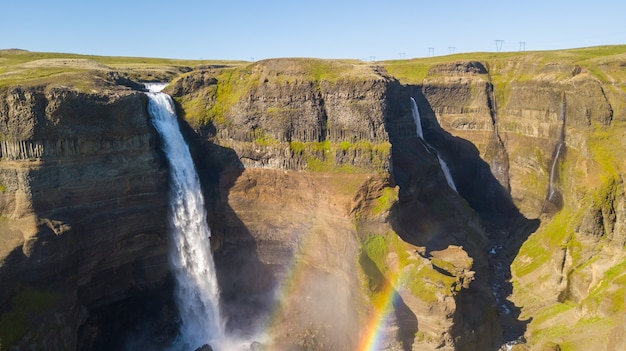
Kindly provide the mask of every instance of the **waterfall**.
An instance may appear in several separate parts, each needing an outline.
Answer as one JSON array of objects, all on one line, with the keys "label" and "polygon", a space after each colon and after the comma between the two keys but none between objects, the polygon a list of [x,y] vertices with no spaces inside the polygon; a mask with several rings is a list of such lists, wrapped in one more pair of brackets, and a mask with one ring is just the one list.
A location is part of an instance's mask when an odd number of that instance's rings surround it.
[{"label": "waterfall", "polygon": [[[417,136],[423,140],[429,148],[426,149],[433,148],[425,141],[421,124],[421,119],[418,108],[416,102],[412,96],[411,99],[411,110],[413,118],[415,123]],[[455,184],[448,167],[444,160],[437,154],[437,158],[439,162],[441,168],[447,182],[450,188],[456,192],[458,192],[456,188]]]},{"label": "waterfall", "polygon": [[549,179],[548,192],[548,199],[552,199],[555,194],[554,183],[555,179],[556,169],[561,151],[564,145],[562,142],[559,142],[557,146],[556,152],[554,158],[551,168]]},{"label": "waterfall", "polygon": [[557,166],[562,153],[564,152],[565,146],[566,111],[566,102],[565,93],[563,93],[559,115],[559,120],[561,123],[559,127],[557,143],[555,149],[552,164],[550,170],[548,187],[548,191],[543,205],[542,212],[546,211],[548,203],[558,204],[560,200],[560,195],[554,184],[558,175],[558,168]]},{"label": "waterfall", "polygon": [[411,108],[412,115],[415,123],[417,136],[423,140],[424,140],[423,130],[421,124],[421,120],[418,108],[416,102],[413,97],[410,97],[412,103]]},{"label": "waterfall", "polygon": [[175,296],[182,323],[178,341],[180,344],[177,349],[194,350],[203,345],[220,343],[224,337],[224,326],[220,315],[219,300],[219,292],[210,244],[210,230],[207,224],[203,197],[198,177],[187,145],[184,140],[179,128],[172,100],[168,95],[160,92],[164,85],[145,85],[151,91],[147,94],[149,98],[148,109],[153,125],[161,136],[162,148],[168,160],[170,173],[169,212],[170,251],[169,257],[176,281]]},{"label": "waterfall", "polygon": [[438,161],[439,159],[440,166],[444,174],[446,180],[450,188],[456,192],[458,192],[456,188],[455,184],[448,167],[444,160],[438,155],[437,154]]}]

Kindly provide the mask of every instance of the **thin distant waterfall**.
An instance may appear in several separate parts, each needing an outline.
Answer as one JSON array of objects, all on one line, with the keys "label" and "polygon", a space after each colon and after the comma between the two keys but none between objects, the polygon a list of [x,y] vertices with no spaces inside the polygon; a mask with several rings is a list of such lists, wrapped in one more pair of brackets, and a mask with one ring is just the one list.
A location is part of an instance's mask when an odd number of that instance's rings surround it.
[{"label": "thin distant waterfall", "polygon": [[458,192],[456,188],[455,184],[448,167],[444,160],[438,155],[437,154],[438,161],[439,159],[440,166],[444,174],[446,180],[450,188],[456,192]]},{"label": "thin distant waterfall", "polygon": [[543,213],[548,208],[546,207],[549,202],[555,204],[559,202],[560,195],[555,186],[556,179],[558,176],[558,163],[566,147],[565,142],[566,112],[566,100],[565,93],[563,93],[562,98],[561,105],[558,118],[560,123],[557,142],[554,153],[549,176],[548,190],[542,211]]},{"label": "thin distant waterfall", "polygon": [[412,103],[411,106],[411,110],[413,118],[415,123],[417,136],[423,140],[424,140],[423,130],[421,124],[421,119],[418,108],[416,102],[413,97],[410,97]]},{"label": "thin distant waterfall", "polygon": [[182,321],[178,349],[193,350],[205,344],[219,344],[224,337],[224,326],[220,315],[219,292],[210,245],[210,230],[206,221],[205,207],[199,180],[187,145],[180,131],[172,100],[168,95],[160,92],[164,85],[145,85],[150,90],[148,108],[153,124],[161,136],[162,148],[168,159],[170,172],[169,214],[170,234],[170,260],[176,279],[176,299]]},{"label": "thin distant waterfall", "polygon": [[551,168],[549,179],[549,185],[548,194],[547,196],[549,200],[553,198],[555,194],[554,182],[555,182],[556,169],[560,155],[562,149],[565,143],[559,142],[557,145],[556,151]]},{"label": "thin distant waterfall", "polygon": [[[431,146],[425,141],[421,124],[421,119],[418,108],[416,102],[413,97],[410,97],[412,103],[411,108],[412,115],[416,126],[416,132],[417,136],[423,140],[430,148]],[[455,184],[448,167],[444,160],[437,153],[437,158],[439,162],[441,168],[447,182],[450,188],[456,192],[458,192],[456,188]]]}]

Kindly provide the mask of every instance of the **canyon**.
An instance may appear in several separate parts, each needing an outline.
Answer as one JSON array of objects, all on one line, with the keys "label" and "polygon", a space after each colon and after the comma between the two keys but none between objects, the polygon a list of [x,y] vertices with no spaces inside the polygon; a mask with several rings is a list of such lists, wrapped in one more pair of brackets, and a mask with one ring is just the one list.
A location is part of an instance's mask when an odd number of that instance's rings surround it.
[{"label": "canyon", "polygon": [[[256,341],[246,349],[283,350],[579,350],[600,346],[604,350],[622,350],[626,345],[626,255],[626,198],[623,179],[626,163],[626,47],[618,46],[544,52],[462,54],[424,59],[376,62],[306,59],[271,59],[254,62],[193,62],[125,63],[98,57],[49,57],[21,51],[0,50],[0,219],[0,349],[95,350],[150,348],[166,349],[177,336],[179,316],[173,298],[174,277],[168,263],[168,165],[149,117],[142,81],[170,81],[164,91],[172,97],[201,182],[227,332]],[[415,99],[421,118],[424,140],[417,136],[410,100]],[[437,159],[445,160],[457,189],[450,188]]]}]

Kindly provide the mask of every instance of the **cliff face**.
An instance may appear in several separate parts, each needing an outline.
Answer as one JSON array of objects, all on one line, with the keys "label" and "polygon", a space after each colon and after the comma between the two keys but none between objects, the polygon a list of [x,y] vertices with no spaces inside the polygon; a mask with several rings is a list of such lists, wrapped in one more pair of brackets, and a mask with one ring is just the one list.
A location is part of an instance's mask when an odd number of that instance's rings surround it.
[{"label": "cliff face", "polygon": [[[366,336],[359,333],[376,312],[376,299],[386,280],[401,301],[388,325],[380,330],[392,349],[430,348],[469,349],[494,347],[500,339],[501,329],[495,317],[495,301],[488,287],[489,274],[486,253],[489,239],[477,216],[456,193],[449,189],[434,152],[416,137],[415,126],[410,110],[411,88],[401,86],[381,68],[334,63],[325,67],[324,75],[309,76],[312,68],[325,63],[312,60],[268,60],[224,73],[218,69],[192,72],[167,87],[180,105],[181,113],[195,130],[208,139],[207,151],[196,150],[201,177],[210,183],[209,157],[203,155],[216,146],[234,151],[245,170],[222,173],[218,190],[207,190],[207,194],[218,194],[220,200],[209,211],[217,248],[218,271],[228,310],[237,310],[249,296],[257,296],[247,306],[246,318],[234,324],[248,323],[251,315],[264,315],[254,303],[277,288],[289,290],[274,307],[278,310],[269,324],[276,343],[318,350],[355,349]],[[384,277],[410,275],[415,282],[403,287],[403,282]],[[320,314],[309,312],[326,309],[322,301],[333,307]],[[291,286],[296,278],[303,286]]]},{"label": "cliff face", "polygon": [[[502,234],[490,236],[503,250],[496,250],[491,262],[496,265],[503,260],[510,262],[513,279],[512,300],[521,308],[521,319],[531,320],[525,335],[529,343],[518,349],[535,349],[555,345],[575,350],[591,347],[587,340],[607,340],[604,344],[608,350],[617,350],[625,341],[617,336],[624,327],[622,307],[623,247],[622,232],[623,204],[624,144],[620,137],[624,132],[624,100],[622,67],[624,54],[596,57],[583,50],[556,57],[530,54],[514,59],[491,59],[442,63],[431,67],[421,81],[422,105],[430,118],[425,137],[441,151],[458,183],[459,192],[486,219],[493,218],[493,201],[483,201],[490,197],[489,187],[480,187],[481,196],[464,186],[463,179],[479,177],[484,174],[469,173],[459,138],[471,142],[490,169],[489,175],[495,177],[504,189],[510,189],[510,196],[523,215],[541,220],[538,231],[519,232],[497,220],[491,221]],[[505,222],[516,223],[507,215]]]},{"label": "cliff face", "polygon": [[[318,171],[344,171],[348,169],[353,172],[386,172],[389,166],[389,149],[388,136],[384,126],[386,79],[370,69],[344,64],[302,59],[298,60],[272,60],[228,71],[203,71],[195,72],[175,82],[167,89],[181,105],[181,112],[192,127],[218,144],[235,151],[244,167]],[[329,77],[310,75],[316,70],[324,73]]]},{"label": "cliff face", "polygon": [[[186,88],[183,80],[176,82],[172,90],[191,125],[214,143],[233,149],[248,168],[369,173],[392,170],[391,185],[398,184],[398,202],[383,219],[368,220],[368,215],[353,211],[359,245],[364,252],[379,239],[389,248],[396,235],[433,263],[433,254],[460,244],[473,260],[472,269],[477,272],[475,281],[448,300],[441,294],[437,305],[448,306],[438,313],[423,306],[428,297],[417,292],[395,291],[402,296],[404,307],[418,327],[407,321],[394,336],[403,345],[446,345],[460,349],[488,346],[473,344],[471,335],[500,335],[489,319],[478,323],[472,318],[490,309],[499,311],[506,339],[527,331],[528,347],[542,347],[547,341],[542,324],[525,322],[545,306],[568,307],[585,301],[593,307],[579,317],[580,324],[599,315],[599,307],[588,301],[602,291],[620,294],[619,278],[611,277],[608,284],[590,277],[618,272],[621,254],[604,250],[606,243],[621,241],[622,195],[621,184],[623,143],[616,140],[622,127],[624,94],[620,89],[619,57],[589,60],[548,58],[531,54],[519,58],[445,62],[428,66],[423,78],[413,83],[399,83],[394,77],[394,64],[368,68],[366,83],[354,78],[354,71],[345,66],[325,76],[304,76],[310,61],[261,62],[230,73],[196,72],[184,78],[198,81],[197,75],[210,82],[210,88]],[[460,195],[482,219],[476,231],[454,228],[455,223],[470,223],[473,215],[431,212],[437,198],[447,189],[435,159],[415,137],[408,97],[417,99],[426,140],[449,165]],[[381,257],[371,252],[358,261],[375,293],[374,278],[404,271],[420,271],[418,262],[393,263],[399,253],[390,249]],[[389,143],[390,168],[373,167],[373,157],[343,157],[350,146],[356,149],[354,155],[363,155],[361,147],[381,140]],[[263,244],[256,249],[262,258],[266,254],[261,246],[270,247],[280,241],[255,231],[249,234]],[[238,218],[249,218],[247,206],[259,200],[248,199],[243,207],[241,200],[228,204]],[[346,118],[327,108],[338,96],[343,100],[340,110],[354,113]],[[598,327],[601,333],[615,334],[620,314],[610,313],[613,327]],[[568,224],[556,235],[571,249],[560,251],[552,228]],[[458,208],[453,196],[445,195],[444,208]],[[203,97],[205,115],[196,115],[197,97]],[[270,249],[298,260],[297,250]],[[244,173],[251,189],[257,186],[256,174]],[[382,203],[388,193],[381,190],[368,193]],[[224,101],[220,93],[236,92],[234,100]],[[420,336],[412,342],[402,338],[403,333]],[[509,318],[505,311],[513,309],[520,318]],[[505,282],[513,273],[516,289]],[[591,258],[599,261],[588,266],[582,263]],[[433,320],[446,321],[436,326],[425,321]],[[277,66],[289,67],[283,76]],[[517,307],[506,299],[512,293]],[[497,304],[489,297],[495,289]],[[330,126],[347,126],[338,132]],[[244,136],[231,130],[248,130]],[[554,344],[569,337],[561,334]],[[546,265],[528,264],[538,259]],[[481,306],[473,313],[467,306]],[[527,286],[536,286],[529,295]],[[432,187],[439,189],[432,193],[426,190]],[[473,331],[470,325],[482,325]]]},{"label": "cliff face", "polygon": [[[61,86],[15,87],[0,91],[0,185],[0,279],[4,282],[0,294],[3,308],[2,327],[2,342],[7,346],[17,341],[23,348],[34,343],[41,349],[77,348],[77,329],[95,308],[120,300],[141,290],[162,285],[168,273],[166,254],[166,182],[165,171],[156,149],[156,138],[146,113],[146,99],[141,93],[117,88],[96,93],[83,93]],[[40,315],[42,308],[55,312]]]},{"label": "cliff face", "polygon": [[[557,53],[528,53],[388,62],[376,64],[286,58],[232,66],[202,65],[180,76],[165,90],[173,96],[203,184],[225,314],[229,317],[229,328],[247,331],[262,329],[274,340],[269,348],[308,350],[365,349],[369,335],[379,335],[385,350],[487,350],[523,335],[528,342],[516,349],[536,350],[557,345],[576,350],[591,347],[587,340],[606,340],[607,351],[624,348],[624,255],[626,208],[624,179],[626,102],[623,53],[608,48]],[[125,333],[124,326],[107,328],[131,307],[138,316],[155,309],[145,297],[167,300],[166,167],[158,153],[158,140],[148,120],[144,95],[120,86],[136,86],[108,71],[92,93],[53,84],[0,88],[0,281],[11,281],[10,288],[0,290],[0,334],[3,344],[55,349],[102,349],[112,335]],[[426,140],[417,139],[409,98],[416,99]],[[437,158],[447,161],[458,192],[449,188]],[[175,312],[165,311],[154,320],[175,320]],[[371,323],[384,315],[384,326]]]}]

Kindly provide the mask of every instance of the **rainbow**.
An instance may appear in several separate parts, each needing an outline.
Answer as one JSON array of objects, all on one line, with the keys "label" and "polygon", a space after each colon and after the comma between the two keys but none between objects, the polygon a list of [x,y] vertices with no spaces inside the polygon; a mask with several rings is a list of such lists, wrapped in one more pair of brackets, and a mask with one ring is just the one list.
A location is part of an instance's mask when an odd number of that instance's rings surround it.
[{"label": "rainbow", "polygon": [[[358,347],[354,350],[361,351],[377,351],[381,349],[385,328],[396,303],[400,297],[398,293],[397,289],[405,280],[405,274],[401,271],[398,273],[386,273],[390,275],[385,277],[382,284],[373,295],[371,299],[371,312],[368,316],[361,334],[357,342]],[[294,296],[304,296],[306,293],[303,287],[307,286],[308,275],[303,268],[303,262],[299,262],[298,258],[294,257],[289,265],[278,293],[278,301],[283,302]],[[271,335],[273,327],[282,313],[281,309],[285,307],[282,303],[278,303],[269,317],[266,327],[266,335]]]},{"label": "rainbow", "polygon": [[[306,265],[301,259],[300,253],[295,253],[285,269],[284,275],[276,292],[276,297],[275,304],[266,322],[264,333],[265,337],[271,337],[274,333],[274,327],[281,323],[281,319],[284,318],[285,308],[290,308],[289,301],[295,297],[301,297],[306,296],[306,288],[309,282],[309,278]],[[310,235],[305,235],[302,241],[299,250],[301,252],[307,249],[310,239]]]},{"label": "rainbow", "polygon": [[394,274],[385,280],[383,286],[377,294],[372,299],[373,310],[367,321],[364,332],[357,349],[359,351],[375,351],[379,350],[383,330],[393,309],[394,302],[400,297],[394,286],[393,282],[399,283],[401,280],[398,274]]},{"label": "rainbow", "polygon": [[[308,226],[299,236],[299,242],[290,262],[286,262],[275,292],[275,304],[270,310],[261,332],[268,340],[268,346],[277,346],[272,343],[288,342],[299,329],[296,325],[287,333],[284,327],[300,304],[307,312],[309,307],[317,303],[315,298],[322,290],[311,290],[317,279],[319,273],[324,273],[314,264],[315,254],[310,255],[309,250],[322,242],[332,245],[334,240],[339,240],[343,234],[352,235],[353,227],[339,225],[332,228],[333,235],[328,234],[328,224],[337,224],[325,218],[318,219],[316,214],[302,222]],[[345,340],[337,341],[343,345],[348,345],[358,351],[376,351],[381,349],[388,320],[394,309],[394,305],[400,298],[397,291],[406,280],[406,272],[400,269],[379,268],[384,276],[372,294],[369,303],[369,313],[365,316],[352,308],[353,300],[346,300],[345,308],[354,314],[349,316],[351,323],[357,323],[361,326],[359,335],[347,335]],[[336,295],[340,298],[331,300],[342,307],[343,295]],[[320,318],[327,318],[324,309],[320,308]],[[332,310],[330,314],[342,312],[339,310]],[[301,317],[295,316],[295,318],[308,318],[305,313]],[[354,255],[362,254],[355,249]],[[332,324],[335,320],[330,320],[327,324]]]}]

